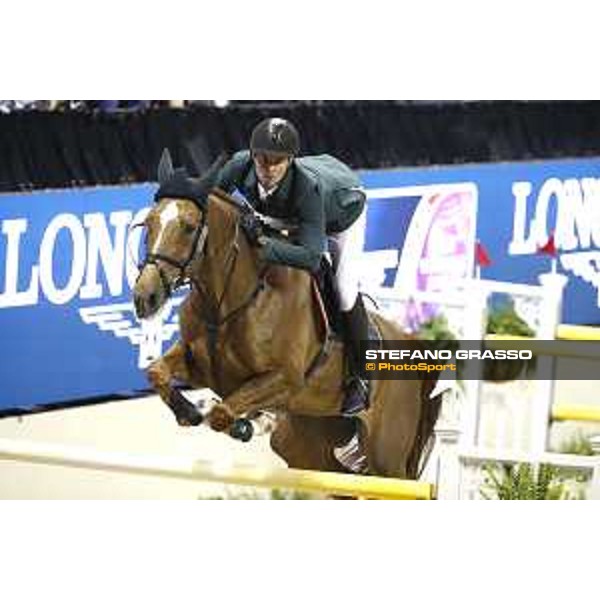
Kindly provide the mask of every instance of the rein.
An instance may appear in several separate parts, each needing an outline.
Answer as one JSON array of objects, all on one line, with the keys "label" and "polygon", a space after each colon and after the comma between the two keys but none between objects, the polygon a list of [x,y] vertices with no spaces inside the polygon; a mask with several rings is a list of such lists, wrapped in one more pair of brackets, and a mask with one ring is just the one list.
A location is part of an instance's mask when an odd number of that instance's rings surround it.
[{"label": "rein", "polygon": [[202,297],[207,300],[207,304],[211,307],[210,315],[203,315],[203,321],[207,334],[208,355],[214,368],[216,360],[219,329],[234,318],[251,305],[266,285],[266,272],[268,267],[264,266],[260,271],[256,285],[251,293],[241,304],[225,315],[221,317],[221,310],[239,255],[239,247],[238,240],[240,229],[240,224],[238,219],[232,245],[225,262],[227,272],[222,293],[218,301],[214,302],[212,297],[201,282],[194,278],[190,278],[191,283]]},{"label": "rein", "polygon": [[[144,268],[148,265],[153,265],[158,271],[163,286],[168,297],[175,291],[189,282],[192,278],[186,277],[186,271],[193,260],[201,257],[204,253],[204,248],[208,233],[208,228],[204,215],[200,224],[195,233],[190,252],[187,258],[182,261],[179,261],[169,256],[162,253],[147,253],[144,260],[139,267],[141,273]],[[162,261],[178,269],[178,274],[172,286],[161,266]]]},{"label": "rein", "polygon": [[[193,262],[203,257],[208,234],[207,217],[203,211],[202,221],[196,231],[189,255],[184,261],[179,261],[170,256],[159,252],[147,253],[144,260],[140,266],[140,276],[143,269],[148,265],[153,265],[158,271],[164,289],[168,297],[177,289],[189,283],[193,286],[204,300],[209,308],[209,314],[203,314],[202,319],[207,335],[208,354],[214,370],[217,354],[217,348],[219,329],[237,316],[251,305],[266,285],[267,264],[260,271],[256,285],[247,298],[238,306],[222,317],[221,310],[231,282],[239,254],[239,245],[240,225],[239,218],[236,222],[235,235],[225,261],[226,272],[223,290],[219,298],[215,300],[201,280],[192,276],[188,271]],[[178,274],[173,284],[170,283],[160,263],[166,263],[178,269]]]}]

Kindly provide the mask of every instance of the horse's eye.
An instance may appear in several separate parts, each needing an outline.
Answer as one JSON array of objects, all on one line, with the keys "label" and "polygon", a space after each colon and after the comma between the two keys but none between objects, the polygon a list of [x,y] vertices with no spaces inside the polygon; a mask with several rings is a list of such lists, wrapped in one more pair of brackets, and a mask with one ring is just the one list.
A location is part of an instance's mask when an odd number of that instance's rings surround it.
[{"label": "horse's eye", "polygon": [[195,227],[193,224],[189,223],[184,223],[183,226],[183,231],[186,235],[190,235],[195,232]]}]

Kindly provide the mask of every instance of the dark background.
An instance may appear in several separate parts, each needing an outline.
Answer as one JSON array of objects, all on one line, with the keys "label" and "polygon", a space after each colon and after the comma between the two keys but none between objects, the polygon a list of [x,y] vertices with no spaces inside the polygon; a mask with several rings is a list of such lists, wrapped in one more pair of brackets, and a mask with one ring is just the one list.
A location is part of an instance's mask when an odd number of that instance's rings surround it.
[{"label": "dark background", "polygon": [[300,128],[303,154],[327,152],[336,155],[353,167],[374,169],[408,166],[543,159],[600,155],[600,103],[596,101],[483,101],[479,102],[437,101],[301,101],[233,101],[221,108],[210,102],[199,102],[180,109],[167,107],[107,111],[90,109],[54,111],[21,111],[0,115],[0,191],[7,191],[147,181],[155,179],[154,173],[162,148],[169,147],[177,164],[186,166],[194,172],[196,163],[202,169],[222,151],[232,152],[246,147],[252,127],[265,116],[281,116],[290,119]]}]

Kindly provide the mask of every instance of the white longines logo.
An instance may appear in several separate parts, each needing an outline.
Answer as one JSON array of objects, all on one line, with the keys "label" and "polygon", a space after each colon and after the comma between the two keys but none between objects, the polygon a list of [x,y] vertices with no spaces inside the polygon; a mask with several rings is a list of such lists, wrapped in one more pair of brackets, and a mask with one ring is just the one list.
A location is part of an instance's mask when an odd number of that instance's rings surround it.
[{"label": "white longines logo", "polygon": [[[80,216],[69,213],[60,213],[54,216],[45,228],[37,250],[27,237],[30,224],[27,218],[6,219],[1,222],[0,241],[5,243],[6,251],[4,284],[0,286],[0,309],[38,305],[43,299],[53,305],[65,305],[75,300],[103,302],[108,297],[120,297],[133,288],[138,272],[142,230],[131,225],[143,222],[150,208],[144,208],[136,212],[125,210],[112,212],[106,215],[101,213],[87,213]],[[128,339],[131,344],[139,347],[137,364],[142,370],[163,353],[163,345],[174,337],[178,329],[178,307],[184,298],[176,297],[169,300],[156,318],[138,323],[132,302],[106,303],[80,308],[78,312],[83,323],[96,325],[100,331],[112,332],[115,337]],[[57,250],[59,237],[71,243],[72,251],[71,257],[63,258]],[[23,253],[28,260],[20,260]]]},{"label": "white longines logo", "polygon": [[565,270],[589,283],[596,289],[598,306],[600,307],[600,229],[600,178],[589,177],[562,179],[552,177],[546,179],[537,189],[531,181],[517,181],[513,183],[514,209],[513,234],[508,249],[510,255],[532,255],[547,242],[553,231],[561,265]]},{"label": "white longines logo", "polygon": [[79,313],[82,321],[87,324],[94,324],[102,331],[112,332],[116,337],[126,338],[134,345],[139,347],[138,360],[137,364],[140,369],[144,369],[163,354],[163,344],[170,341],[177,332],[179,327],[178,309],[184,297],[170,299],[154,318],[148,320],[138,321],[135,316],[134,308],[132,303],[120,303],[80,308]]}]

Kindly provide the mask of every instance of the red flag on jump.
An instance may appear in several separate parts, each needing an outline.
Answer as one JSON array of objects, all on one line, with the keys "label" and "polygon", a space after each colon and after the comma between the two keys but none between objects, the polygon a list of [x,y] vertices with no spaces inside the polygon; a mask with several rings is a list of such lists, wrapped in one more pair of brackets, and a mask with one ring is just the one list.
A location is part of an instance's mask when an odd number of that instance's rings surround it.
[{"label": "red flag on jump", "polygon": [[475,248],[475,257],[477,266],[485,267],[490,266],[492,262],[488,253],[484,245],[477,240]]},{"label": "red flag on jump", "polygon": [[540,254],[544,254],[552,256],[557,256],[557,250],[554,241],[554,233],[552,232],[549,237],[547,243],[542,246],[538,246],[537,251]]}]

